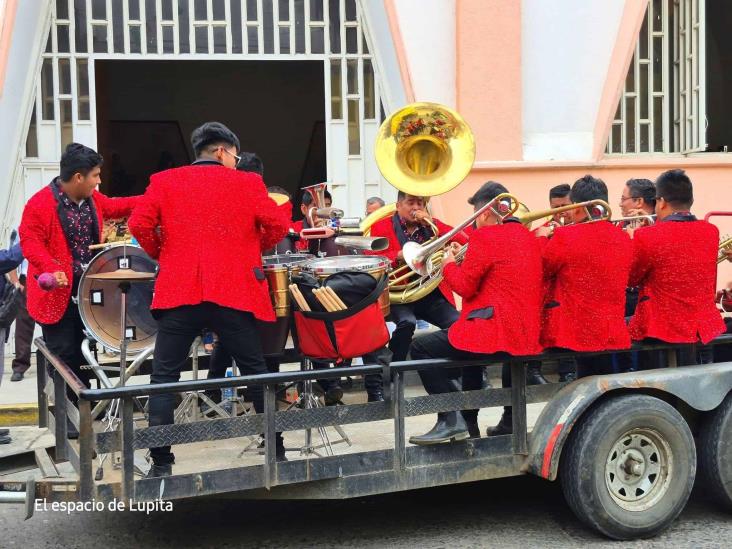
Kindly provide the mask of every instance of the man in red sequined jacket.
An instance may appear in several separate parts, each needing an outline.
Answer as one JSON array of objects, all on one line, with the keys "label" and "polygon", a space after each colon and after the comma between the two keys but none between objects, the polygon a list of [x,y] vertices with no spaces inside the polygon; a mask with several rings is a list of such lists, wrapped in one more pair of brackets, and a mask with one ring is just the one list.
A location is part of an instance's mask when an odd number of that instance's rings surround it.
[{"label": "man in red sequined jacket", "polygon": [[[285,213],[268,195],[263,181],[257,174],[237,171],[239,140],[226,126],[217,122],[209,122],[196,129],[191,136],[192,146],[197,158],[193,165],[164,171],[153,175],[144,197],[128,222],[129,229],[149,255],[159,261],[159,267],[152,307],[159,324],[151,380],[153,384],[177,381],[193,340],[206,327],[217,333],[224,348],[231,353],[242,375],[265,373],[266,369],[255,320],[274,321],[275,317],[261,263],[261,250],[272,247],[286,235],[289,223]],[[149,425],[172,424],[175,394],[151,395],[149,402]],[[174,457],[169,447],[151,448],[153,466],[148,474],[152,477],[171,474]],[[263,393],[260,386],[249,389],[257,412],[263,411]],[[285,449],[278,438],[278,453],[283,457]]]},{"label": "man in red sequined jacket", "polygon": [[[556,228],[550,240],[546,238],[547,230],[541,227],[536,233],[542,246],[544,277],[548,288],[544,301],[541,338],[543,348],[560,348],[583,352],[629,349],[630,339],[625,321],[625,296],[632,254],[632,244],[628,235],[608,221],[590,220],[584,207],[569,211],[570,225]],[[587,175],[574,183],[570,194],[573,204],[598,199],[607,202],[608,194],[607,187],[602,180]],[[611,372],[611,356],[577,358],[578,376]]]},{"label": "man in red sequined jacket", "polygon": [[[725,331],[725,325],[715,305],[715,297],[719,233],[716,227],[708,222],[699,220],[689,211],[693,203],[693,188],[690,180],[683,170],[664,171],[656,181],[656,201],[655,210],[658,220],[656,224],[638,229],[633,233],[633,260],[630,278],[631,285],[640,287],[637,309],[628,327],[633,341],[648,338],[674,343],[707,343]],[[682,353],[682,363],[696,363],[695,358],[689,353]]]},{"label": "man in red sequined jacket", "polygon": [[[502,222],[489,208],[475,219],[476,229],[472,230],[465,259],[459,266],[454,260],[454,249],[446,254],[444,261],[444,277],[451,290],[464,298],[460,318],[449,328],[416,338],[409,349],[414,360],[434,358],[477,359],[490,354],[503,353],[514,355],[526,355],[539,353],[540,310],[542,295],[542,265],[538,241],[517,219],[509,218]],[[462,412],[441,412],[432,430],[423,435],[411,437],[410,442],[421,445],[433,444],[480,436],[477,420],[478,410],[467,410]],[[480,365],[448,370],[443,368],[424,369],[419,372],[428,394],[480,389],[482,378]],[[469,201],[477,211],[507,190],[498,183],[489,182],[483,185]]]},{"label": "man in red sequined jacket", "polygon": [[[95,254],[88,246],[102,242],[102,232],[105,220],[129,216],[140,197],[110,198],[97,191],[103,159],[95,150],[77,143],[70,143],[60,159],[60,175],[48,185],[33,195],[24,208],[19,231],[23,255],[29,261],[26,287],[27,310],[31,317],[41,325],[44,339],[49,349],[73,370],[82,382],[88,385],[91,377],[90,372],[80,368],[86,361],[81,351],[81,345],[85,337],[84,330],[78,307],[70,300],[76,295],[81,275]],[[52,288],[45,290],[38,285],[38,277],[52,275]],[[69,399],[76,402],[75,394],[69,390]],[[69,428],[70,436],[77,434],[75,428]]]}]

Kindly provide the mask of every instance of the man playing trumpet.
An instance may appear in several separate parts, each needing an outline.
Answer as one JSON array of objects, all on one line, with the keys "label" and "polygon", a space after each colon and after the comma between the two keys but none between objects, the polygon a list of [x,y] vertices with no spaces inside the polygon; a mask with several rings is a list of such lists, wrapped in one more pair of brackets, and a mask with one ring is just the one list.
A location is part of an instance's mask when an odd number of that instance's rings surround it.
[{"label": "man playing trumpet", "polygon": [[[454,257],[460,246],[453,243],[443,257],[443,274],[448,287],[464,299],[459,319],[451,327],[419,337],[412,344],[411,355],[414,360],[433,358],[477,359],[490,354],[508,353],[516,356],[539,353],[540,310],[542,295],[542,264],[538,240],[515,218],[510,217],[504,220],[496,213],[500,208],[485,207],[507,190],[499,183],[490,182],[483,185],[469,201],[477,214],[464,261],[458,266]],[[410,437],[411,444],[426,445],[480,436],[477,420],[478,410],[439,412],[437,424],[427,434]],[[429,394],[459,391],[481,389],[481,370],[479,366],[452,369],[434,368],[420,371],[420,376]]]},{"label": "man playing trumpet", "polygon": [[[371,237],[388,237],[389,245],[388,249],[371,254],[387,256],[395,267],[403,262],[403,247],[406,242],[414,242],[422,244],[434,237],[442,235],[450,231],[451,227],[430,216],[426,209],[426,202],[424,197],[409,195],[400,191],[398,195],[395,214],[375,223],[371,229]],[[445,330],[458,319],[459,314],[455,308],[452,292],[443,281],[438,290],[410,303],[391,304],[391,320],[397,325],[388,347],[393,354],[393,361],[405,361],[418,319],[422,319]],[[467,243],[467,237],[460,233],[452,241],[462,244]],[[433,227],[438,230],[435,236]]]}]

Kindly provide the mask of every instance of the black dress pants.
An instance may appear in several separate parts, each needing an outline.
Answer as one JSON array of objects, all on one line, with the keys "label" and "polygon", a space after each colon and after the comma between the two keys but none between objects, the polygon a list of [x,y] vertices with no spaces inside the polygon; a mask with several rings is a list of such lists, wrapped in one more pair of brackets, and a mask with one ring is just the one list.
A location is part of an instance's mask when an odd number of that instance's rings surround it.
[{"label": "black dress pants", "polygon": [[[188,305],[156,312],[158,328],[151,380],[152,384],[175,382],[179,380],[181,371],[187,359],[192,342],[204,328],[210,329],[218,334],[221,347],[231,355],[236,362],[240,375],[253,375],[266,373],[266,369],[254,316],[250,313],[220,306],[213,303],[206,302],[196,305]],[[172,424],[174,420],[175,393],[150,395],[149,406],[149,426]],[[151,455],[155,464],[174,464],[174,456],[170,450],[170,446],[151,448]],[[249,388],[252,401],[257,412],[263,412],[263,391],[261,386],[253,386]]]},{"label": "black dress pants", "polygon": [[[90,382],[93,375],[91,371],[87,369],[82,370],[81,366],[87,363],[81,351],[81,345],[85,337],[84,328],[77,305],[70,301],[64,314],[60,320],[53,324],[41,324],[42,331],[45,342],[50,351],[60,358],[76,375],[86,386],[90,388]],[[71,389],[67,387],[67,396],[72,403],[76,403],[78,399]],[[60,382],[54,371],[54,382]]]},{"label": "black dress pants", "polygon": [[[21,303],[15,321],[15,357],[12,363],[12,371],[23,374],[30,368],[32,342],[35,326],[35,322],[28,312],[26,304],[26,294],[24,290],[21,294]],[[72,308],[75,305],[71,304]]]},{"label": "black dress pants", "polygon": [[[482,367],[478,365],[459,368],[435,368],[420,370],[419,374],[425,389],[428,394],[444,393],[461,391],[480,390],[482,386]],[[466,360],[477,360],[486,356],[482,354],[468,352],[456,348],[449,342],[447,328],[418,337],[413,341],[410,349],[411,359],[416,360],[435,358],[442,358]],[[463,410],[462,414],[466,422],[470,424],[477,423],[478,409],[472,410]]]},{"label": "black dress pants", "polygon": [[396,324],[396,328],[392,334],[389,347],[393,354],[393,361],[405,361],[410,348],[410,344],[416,327],[417,319],[424,320],[444,330],[450,327],[459,317],[459,312],[447,300],[437,288],[425,297],[413,303],[395,305],[391,305],[390,319]]}]

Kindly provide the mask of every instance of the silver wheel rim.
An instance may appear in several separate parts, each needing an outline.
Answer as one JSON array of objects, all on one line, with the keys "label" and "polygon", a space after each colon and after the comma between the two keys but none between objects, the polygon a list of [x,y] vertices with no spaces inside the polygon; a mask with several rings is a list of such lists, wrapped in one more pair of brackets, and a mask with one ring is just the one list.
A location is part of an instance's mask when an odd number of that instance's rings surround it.
[{"label": "silver wheel rim", "polygon": [[606,462],[605,475],[606,486],[613,500],[622,508],[628,511],[643,511],[655,505],[667,492],[673,470],[673,455],[669,444],[659,432],[646,428],[637,428],[628,431],[620,437],[611,448]]}]

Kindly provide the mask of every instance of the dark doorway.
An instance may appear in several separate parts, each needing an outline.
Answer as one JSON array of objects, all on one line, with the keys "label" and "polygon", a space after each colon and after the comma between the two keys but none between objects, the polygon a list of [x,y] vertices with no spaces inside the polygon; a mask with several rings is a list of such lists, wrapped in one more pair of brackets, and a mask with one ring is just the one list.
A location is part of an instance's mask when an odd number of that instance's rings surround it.
[{"label": "dark doorway", "polygon": [[115,197],[144,193],[151,174],[164,169],[190,163],[193,159],[189,138],[192,130],[203,122],[217,120],[229,126],[241,140],[242,150],[256,152],[263,160],[266,185],[278,185],[295,194],[299,187],[327,180],[324,108],[323,63],[316,61],[96,61],[97,119],[99,149],[104,159],[102,191]]}]

